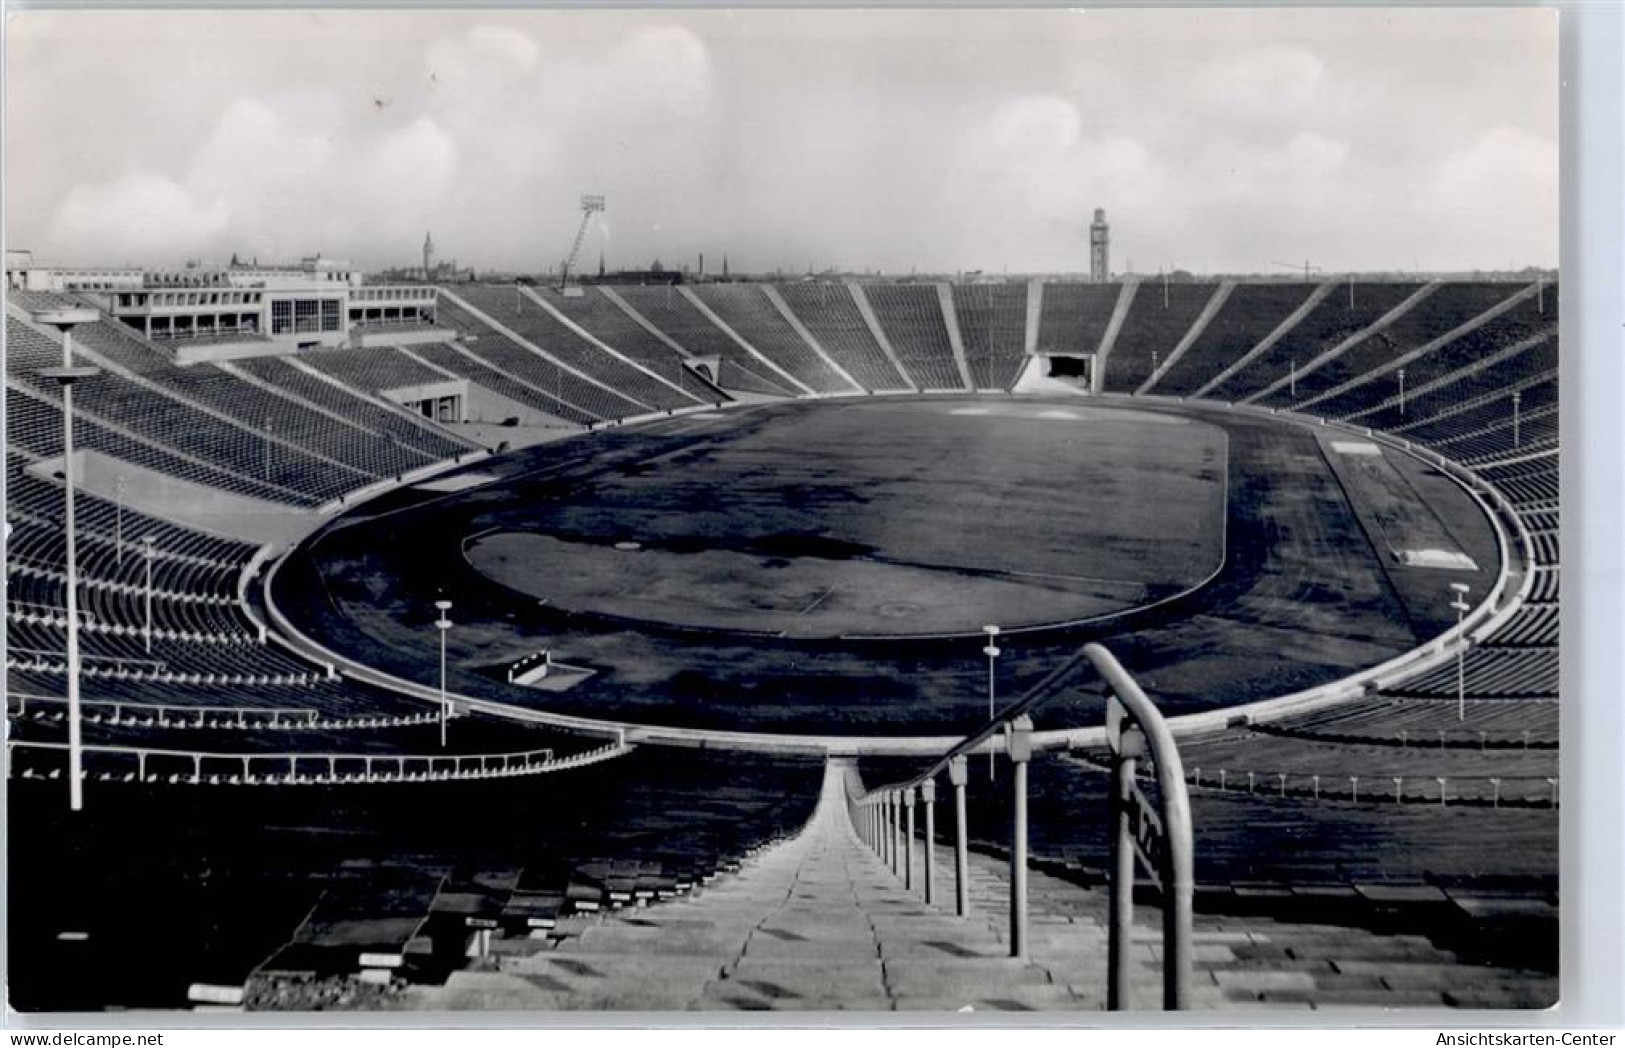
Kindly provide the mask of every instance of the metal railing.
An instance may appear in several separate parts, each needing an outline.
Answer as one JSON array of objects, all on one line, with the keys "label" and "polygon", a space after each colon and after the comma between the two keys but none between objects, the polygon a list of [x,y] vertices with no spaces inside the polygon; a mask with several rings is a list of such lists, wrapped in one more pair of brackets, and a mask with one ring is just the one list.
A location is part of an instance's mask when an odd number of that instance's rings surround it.
[{"label": "metal railing", "polygon": [[[463,781],[536,775],[572,769],[623,755],[635,747],[620,739],[594,749],[557,758],[551,748],[518,752],[459,754],[410,754],[315,752],[229,752],[174,750],[140,746],[84,745],[85,757],[100,757],[104,765],[123,760],[124,772],[101,771],[97,778],[112,782],[229,785],[333,785]],[[9,739],[6,744],[9,776],[58,778],[60,767],[38,775],[31,766],[18,769],[18,753],[54,754],[68,750],[66,743]]]},{"label": "metal railing", "polygon": [[[440,719],[438,711],[404,714],[336,715],[308,707],[269,707],[151,703],[135,699],[81,699],[86,722],[111,726],[155,727],[169,729],[272,730],[369,730],[417,726],[435,723]],[[62,719],[66,714],[56,709],[67,704],[66,697],[15,693],[7,697],[7,716],[28,717],[49,721]]]},{"label": "metal railing", "polygon": [[[1108,685],[1106,736],[1113,758],[1113,790],[1109,799],[1113,833],[1110,892],[1108,1009],[1128,1008],[1130,930],[1133,916],[1134,863],[1137,855],[1162,891],[1164,1008],[1188,1008],[1190,991],[1193,877],[1193,834],[1186,779],[1171,731],[1155,706],[1106,648],[1088,643],[998,715],[965,738],[913,778],[860,792],[849,787],[848,810],[859,837],[902,879],[906,890],[920,890],[927,904],[937,903],[935,812],[938,778],[946,772],[954,797],[955,911],[961,918],[970,912],[966,799],[969,755],[1002,748],[1012,763],[1009,932],[1011,957],[1025,960],[1029,952],[1028,913],[1027,766],[1034,752],[1032,710],[1057,695],[1086,661]],[[1156,801],[1146,796],[1135,783],[1137,762],[1144,756],[1152,760],[1158,784]],[[923,881],[915,886],[916,806],[924,806]]]}]

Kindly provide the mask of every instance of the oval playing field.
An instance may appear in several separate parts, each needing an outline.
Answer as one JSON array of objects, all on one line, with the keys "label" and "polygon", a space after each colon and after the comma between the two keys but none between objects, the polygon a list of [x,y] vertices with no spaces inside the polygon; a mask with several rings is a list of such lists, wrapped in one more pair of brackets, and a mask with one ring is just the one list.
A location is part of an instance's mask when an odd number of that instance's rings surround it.
[{"label": "oval playing field", "polygon": [[635,623],[796,638],[858,638],[978,634],[987,622],[1012,630],[1097,620],[1189,591],[1217,573],[1223,561],[1226,434],[1210,424],[1144,412],[1089,408],[884,401],[822,406],[821,410],[690,419],[651,430],[695,436],[683,448],[599,477],[546,504],[521,506],[467,544],[467,559],[484,576],[555,608]]},{"label": "oval playing field", "polygon": [[[292,555],[276,579],[276,603],[299,629],[353,660],[421,683],[437,660],[434,600],[452,600],[447,677],[454,692],[568,715],[720,730],[876,734],[960,731],[986,715],[985,625],[1003,631],[995,687],[1013,695],[1084,640],[1107,639],[1172,714],[1237,704],[1336,680],[1412,649],[1449,627],[1448,582],[1487,592],[1500,565],[1494,529],[1476,502],[1441,472],[1406,454],[1280,418],[1184,405],[965,397],[831,400],[694,414],[540,446],[471,468],[463,480],[392,493],[331,524]],[[1046,706],[1046,727],[1098,721],[1094,700],[1081,696]],[[508,680],[514,664],[545,650],[562,670],[528,687]]]}]

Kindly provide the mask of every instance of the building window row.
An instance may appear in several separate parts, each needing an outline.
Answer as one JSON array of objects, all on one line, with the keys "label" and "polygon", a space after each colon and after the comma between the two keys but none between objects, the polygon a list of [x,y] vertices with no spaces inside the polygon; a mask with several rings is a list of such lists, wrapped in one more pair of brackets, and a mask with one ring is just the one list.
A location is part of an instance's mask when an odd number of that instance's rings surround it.
[{"label": "building window row", "polygon": [[137,308],[147,306],[207,306],[230,305],[254,305],[261,301],[262,293],[257,291],[213,291],[209,292],[193,292],[121,293],[118,297],[119,308]]},{"label": "building window row", "polygon": [[428,287],[374,287],[354,289],[351,294],[352,301],[368,302],[383,301],[417,301],[435,298],[436,289]]}]

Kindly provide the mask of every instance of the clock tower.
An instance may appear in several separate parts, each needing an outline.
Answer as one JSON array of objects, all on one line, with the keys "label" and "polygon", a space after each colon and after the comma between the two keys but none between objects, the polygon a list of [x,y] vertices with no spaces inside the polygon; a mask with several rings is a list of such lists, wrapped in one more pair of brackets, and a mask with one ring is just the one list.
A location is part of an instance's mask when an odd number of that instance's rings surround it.
[{"label": "clock tower", "polygon": [[1104,283],[1110,281],[1109,252],[1109,226],[1106,220],[1104,209],[1096,208],[1094,214],[1094,219],[1090,227],[1090,266],[1091,280],[1096,283]]}]

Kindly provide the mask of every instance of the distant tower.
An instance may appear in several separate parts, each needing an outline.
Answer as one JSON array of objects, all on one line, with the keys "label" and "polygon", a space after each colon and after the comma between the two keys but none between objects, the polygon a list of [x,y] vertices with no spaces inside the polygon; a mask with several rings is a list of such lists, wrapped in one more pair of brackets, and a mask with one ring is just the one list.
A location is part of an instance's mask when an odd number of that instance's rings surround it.
[{"label": "distant tower", "polygon": [[704,253],[700,251],[698,258],[698,276],[703,278],[705,270]]},{"label": "distant tower", "polygon": [[1104,283],[1110,280],[1109,251],[1109,228],[1103,208],[1096,208],[1094,214],[1094,219],[1090,227],[1090,243],[1091,247],[1090,260],[1091,280],[1096,283]]},{"label": "distant tower", "polygon": [[602,280],[605,276],[606,272],[605,263],[605,256],[601,247],[598,271],[598,277]]},{"label": "distant tower", "polygon": [[434,267],[434,245],[432,239],[432,234],[426,233],[425,239],[422,250],[424,279],[429,280],[433,279]]},{"label": "distant tower", "polygon": [[729,263],[728,256],[725,252],[723,256],[722,267],[722,271],[721,275],[724,280],[727,280],[729,276]]}]

